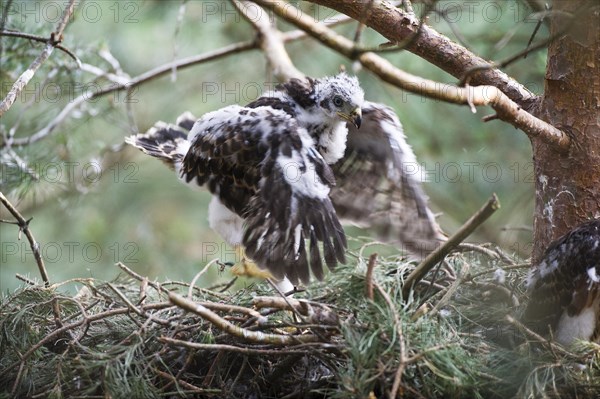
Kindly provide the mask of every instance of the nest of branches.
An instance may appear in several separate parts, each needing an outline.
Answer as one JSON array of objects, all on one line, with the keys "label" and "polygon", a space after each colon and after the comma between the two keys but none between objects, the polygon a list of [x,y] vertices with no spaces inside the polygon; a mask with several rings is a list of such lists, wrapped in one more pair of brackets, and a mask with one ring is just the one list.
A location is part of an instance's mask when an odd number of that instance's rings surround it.
[{"label": "nest of branches", "polygon": [[12,294],[3,297],[0,310],[0,397],[156,398],[161,397],[235,398],[277,398],[484,397],[596,397],[600,396],[598,346],[587,343],[567,350],[530,332],[516,321],[523,294],[521,288],[526,268],[491,247],[462,245],[403,298],[402,289],[404,279],[416,265],[396,256],[385,258],[355,253],[354,261],[330,274],[326,280],[290,297],[278,296],[266,282],[231,292],[221,288],[201,289],[193,283],[151,282],[121,264],[122,273],[115,281],[77,280],[80,287],[76,295],[65,294],[62,283],[47,287],[29,282]]}]

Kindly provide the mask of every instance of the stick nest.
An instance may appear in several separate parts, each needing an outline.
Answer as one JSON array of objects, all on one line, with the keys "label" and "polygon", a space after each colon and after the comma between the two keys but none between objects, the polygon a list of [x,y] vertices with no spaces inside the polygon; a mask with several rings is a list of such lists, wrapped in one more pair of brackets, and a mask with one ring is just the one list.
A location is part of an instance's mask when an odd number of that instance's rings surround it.
[{"label": "stick nest", "polygon": [[61,283],[47,287],[29,282],[0,301],[0,397],[47,398],[165,398],[362,398],[403,397],[417,398],[600,397],[599,346],[585,342],[567,350],[545,339],[534,336],[517,321],[524,294],[522,288],[527,265],[518,263],[491,247],[464,246],[452,254],[412,290],[408,298],[402,298],[403,281],[416,265],[398,257],[362,257],[362,251],[347,265],[289,299],[276,294],[266,282],[231,292],[199,288],[187,283],[149,282],[121,264],[122,274],[112,283],[92,279],[78,280],[78,294],[69,296]]}]

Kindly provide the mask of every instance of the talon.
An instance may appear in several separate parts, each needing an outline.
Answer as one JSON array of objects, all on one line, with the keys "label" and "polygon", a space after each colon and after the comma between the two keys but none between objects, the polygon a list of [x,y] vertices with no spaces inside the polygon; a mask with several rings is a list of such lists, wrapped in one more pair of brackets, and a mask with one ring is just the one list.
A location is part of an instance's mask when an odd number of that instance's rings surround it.
[{"label": "talon", "polygon": [[239,276],[244,276],[264,279],[268,279],[274,277],[268,271],[262,269],[246,256],[244,248],[240,245],[235,247],[236,253],[236,258],[239,259],[233,266],[231,270],[232,274]]}]

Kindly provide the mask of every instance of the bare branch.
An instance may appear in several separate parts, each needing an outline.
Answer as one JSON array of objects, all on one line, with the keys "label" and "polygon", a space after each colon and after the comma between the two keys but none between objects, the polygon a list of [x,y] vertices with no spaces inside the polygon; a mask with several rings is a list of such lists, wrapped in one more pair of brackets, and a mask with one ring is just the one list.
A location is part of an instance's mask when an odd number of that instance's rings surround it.
[{"label": "bare branch", "polygon": [[[122,308],[112,309],[107,311],[95,314],[61,327],[51,332],[34,345],[22,355],[19,361],[15,362],[9,366],[9,369],[16,367],[21,364],[24,364],[29,357],[44,345],[60,336],[64,333],[74,329],[80,326],[88,324],[114,316],[128,313],[131,311],[127,306]],[[168,302],[159,302],[148,305],[141,306],[141,310],[160,309],[166,308],[172,305]],[[16,386],[19,381],[15,381]]]},{"label": "bare branch", "polygon": [[53,132],[55,128],[61,124],[71,112],[87,101],[115,92],[129,90],[142,84],[167,74],[171,72],[173,68],[181,69],[217,59],[229,55],[255,48],[254,42],[247,41],[231,45],[218,50],[209,52],[196,56],[188,57],[171,63],[165,64],[139,75],[128,82],[116,83],[106,88],[90,93],[85,93],[76,98],[66,106],[61,111],[51,122],[42,129],[30,136],[23,138],[17,138],[10,142],[4,142],[0,146],[21,146],[36,142],[44,138]]},{"label": "bare branch", "polygon": [[[10,30],[0,30],[0,36],[13,37],[22,38],[35,41],[44,43],[48,43],[49,39],[41,36]],[[70,50],[59,44],[54,46],[54,47],[64,52],[72,58],[78,65],[78,67],[81,67],[81,62],[77,56]]]},{"label": "bare branch", "polygon": [[19,227],[19,238],[22,231],[27,238],[29,242],[40,273],[46,287],[50,285],[48,276],[44,262],[41,256],[39,243],[35,239],[29,228],[29,223],[32,219],[26,220],[12,204],[11,204],[1,191],[0,194],[0,201],[15,218]]},{"label": "bare branch", "polygon": [[258,42],[269,64],[270,69],[279,81],[286,81],[295,78],[303,78],[304,74],[295,67],[285,49],[283,41],[280,32],[272,26],[269,20],[269,15],[261,8],[247,1],[231,0],[234,5],[247,21],[251,23],[258,33]]},{"label": "bare branch", "polygon": [[55,31],[53,32],[44,49],[41,53],[32,63],[27,70],[22,73],[4,99],[0,104],[0,117],[11,108],[18,96],[33,77],[42,64],[49,58],[55,48],[62,40],[63,32],[73,12],[76,0],[70,0]]},{"label": "bare branch", "polygon": [[574,358],[578,358],[574,354],[564,349],[562,346],[543,337],[528,328],[519,321],[509,315],[505,315],[505,320],[523,332],[528,336],[532,338],[538,342],[550,348],[553,354],[555,351],[562,354]]},{"label": "bare branch", "polygon": [[[243,41],[212,51],[195,56],[185,58],[159,66],[135,77],[126,83],[117,83],[104,89],[91,93],[85,93],[76,98],[62,109],[60,113],[46,126],[32,135],[22,138],[10,139],[0,143],[0,148],[14,146],[23,146],[36,142],[45,138],[51,134],[59,125],[65,121],[68,115],[84,103],[111,93],[128,90],[170,73],[175,69],[182,69],[223,58],[230,55],[247,51],[257,49],[259,45],[256,41]],[[295,41],[308,37],[307,33],[302,30],[296,30],[282,34],[283,42]],[[351,21],[353,20],[345,16],[342,16],[334,18],[330,18],[330,23],[326,26],[333,26]],[[92,72],[92,68],[88,68],[88,72]],[[110,79],[112,75],[105,75]]]},{"label": "bare branch", "polygon": [[182,296],[169,291],[169,300],[175,305],[183,309],[196,314],[200,316],[214,325],[221,330],[239,338],[258,343],[277,345],[292,345],[299,343],[313,342],[317,340],[317,337],[311,334],[301,335],[288,335],[265,333],[258,331],[249,330],[235,325],[229,322],[207,308],[198,303],[188,300]]},{"label": "bare branch", "polygon": [[[401,42],[412,35],[419,29],[420,23],[414,14],[395,7],[387,1],[378,1],[369,14],[362,13],[364,3],[353,0],[310,0],[310,2],[325,6],[347,15],[365,24],[378,32],[392,42]],[[462,46],[454,42],[424,23],[417,38],[406,46],[406,49],[459,79],[465,71],[477,66],[490,65],[487,61],[477,56]],[[477,85],[492,85],[498,87],[512,100],[525,109],[530,109],[537,103],[538,97],[525,87],[500,70],[492,69],[479,72],[473,79],[472,84]],[[260,0],[259,3],[264,5],[267,0]],[[287,4],[285,8],[291,8]]]},{"label": "bare branch", "polygon": [[539,138],[560,150],[566,150],[570,144],[570,139],[565,133],[525,111],[498,88],[493,86],[461,87],[436,82],[409,74],[395,67],[387,60],[371,52],[364,53],[356,56],[353,42],[345,37],[340,35],[290,6],[289,4],[284,6],[278,2],[270,0],[254,0],[258,3],[272,10],[280,17],[302,29],[327,46],[350,58],[355,58],[365,67],[385,81],[405,90],[421,95],[453,103],[481,106],[490,105],[497,111],[498,118],[522,130],[531,138]]},{"label": "bare branch", "polygon": [[370,255],[367,266],[367,270],[365,279],[366,281],[366,295],[368,299],[373,300],[374,296],[373,287],[373,272],[377,262],[377,258],[378,254],[374,253]]},{"label": "bare branch", "polygon": [[200,350],[221,351],[236,352],[251,355],[275,355],[306,354],[306,349],[266,349],[246,347],[241,347],[223,344],[204,344],[186,341],[165,337],[159,337],[158,340],[164,343],[176,346],[186,347],[187,348]]},{"label": "bare branch", "polygon": [[404,282],[403,291],[404,298],[407,298],[413,286],[421,280],[429,270],[445,257],[448,253],[470,235],[475,229],[492,215],[500,206],[498,199],[494,194],[483,207],[479,210],[452,236],[442,245],[437,249],[426,257],[411,273]]},{"label": "bare branch", "polygon": [[[503,68],[522,58],[526,58],[528,54],[547,47],[549,44],[573,29],[574,25],[580,22],[583,17],[591,11],[594,7],[592,1],[580,8],[573,14],[561,12],[547,11],[541,13],[539,22],[527,44],[526,48],[510,56],[503,60],[491,63],[487,65],[480,65],[466,70],[460,78],[458,85],[462,86],[467,82],[471,81],[474,74],[481,71],[497,68]],[[548,16],[556,16],[561,15],[569,18],[569,22],[564,27],[545,39],[533,45],[531,45],[540,23]]]}]

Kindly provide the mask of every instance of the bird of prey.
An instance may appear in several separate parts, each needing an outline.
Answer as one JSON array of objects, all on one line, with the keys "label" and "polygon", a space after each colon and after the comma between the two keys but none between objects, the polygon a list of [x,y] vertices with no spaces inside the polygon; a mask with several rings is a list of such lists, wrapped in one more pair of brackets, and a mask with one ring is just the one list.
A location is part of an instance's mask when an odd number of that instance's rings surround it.
[{"label": "bird of prey", "polygon": [[347,219],[377,230],[382,236],[396,239],[420,258],[436,247],[443,238],[420,186],[422,175],[411,148],[407,144],[398,118],[389,107],[364,100],[364,94],[356,78],[342,73],[332,77],[292,79],[245,106],[233,105],[206,114],[198,120],[188,112],[179,117],[175,125],[159,122],[146,133],[127,137],[126,142],[167,163],[184,182],[205,187],[214,195],[209,205],[209,225],[240,253],[242,266],[249,270],[253,262],[279,280],[286,278],[293,284],[310,282],[310,270],[317,279],[323,279],[323,258],[328,268],[333,269],[338,262],[345,262],[346,238],[339,218]]},{"label": "bird of prey", "polygon": [[527,280],[527,287],[530,294],[530,300],[523,316],[523,322],[535,331],[541,334],[549,333],[549,327],[557,342],[567,346],[577,339],[600,342],[600,326],[598,322],[600,315],[600,220],[591,220],[580,225],[550,244],[540,261],[531,271]]}]

